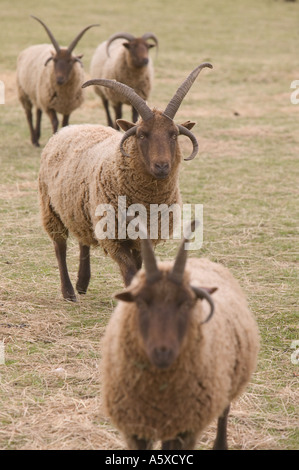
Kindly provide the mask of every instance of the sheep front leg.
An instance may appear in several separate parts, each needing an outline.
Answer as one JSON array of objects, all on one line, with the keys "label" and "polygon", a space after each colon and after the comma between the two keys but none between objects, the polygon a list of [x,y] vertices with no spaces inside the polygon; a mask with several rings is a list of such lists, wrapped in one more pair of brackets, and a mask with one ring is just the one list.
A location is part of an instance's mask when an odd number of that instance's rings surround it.
[{"label": "sheep front leg", "polygon": [[153,445],[152,441],[144,439],[137,438],[136,436],[126,436],[126,439],[128,447],[131,450],[151,450],[153,446]]},{"label": "sheep front leg", "polygon": [[80,261],[78,275],[78,279],[76,284],[76,288],[79,294],[85,294],[87,290],[89,283],[91,275],[90,264],[90,247],[85,245],[79,244],[80,250]]},{"label": "sheep front leg", "polygon": [[140,261],[138,261],[138,257],[136,254],[136,250],[131,251],[130,246],[130,242],[124,242],[119,245],[115,251],[111,255],[112,259],[116,261],[119,266],[124,282],[125,286],[128,286],[131,282],[132,279],[135,275],[139,268]]},{"label": "sheep front leg", "polygon": [[53,133],[56,133],[58,129],[59,122],[58,121],[57,115],[54,109],[49,109],[48,108],[47,113],[50,119],[52,125]]},{"label": "sheep front leg", "polygon": [[63,115],[62,127],[68,126],[69,122],[69,119],[70,115]]},{"label": "sheep front leg", "polygon": [[138,112],[133,106],[132,109],[132,121],[133,123],[137,122],[138,116]]},{"label": "sheep front leg", "polygon": [[227,437],[227,426],[228,416],[230,408],[230,406],[228,406],[224,411],[222,415],[218,418],[217,431],[217,433],[215,441],[213,446],[213,450],[228,450]]},{"label": "sheep front leg", "polygon": [[111,117],[109,108],[109,104],[108,100],[102,97],[102,100],[104,108],[106,112],[107,122],[110,127],[114,128],[113,122]]},{"label": "sheep front leg", "polygon": [[196,440],[196,438],[194,434],[190,432],[186,432],[181,434],[180,434],[174,439],[162,442],[162,450],[190,450],[194,449]]},{"label": "sheep front leg", "polygon": [[41,121],[42,113],[41,109],[38,108],[36,112],[36,124],[35,133],[35,137],[37,144],[38,147],[39,145],[39,143],[38,142],[40,137],[41,131],[40,129],[41,125]]},{"label": "sheep front leg", "polygon": [[61,289],[64,299],[76,302],[76,296],[72,285],[69,276],[66,261],[66,254],[67,244],[65,238],[60,238],[55,240],[54,239],[54,243],[55,253],[57,258],[60,275],[61,283]]}]

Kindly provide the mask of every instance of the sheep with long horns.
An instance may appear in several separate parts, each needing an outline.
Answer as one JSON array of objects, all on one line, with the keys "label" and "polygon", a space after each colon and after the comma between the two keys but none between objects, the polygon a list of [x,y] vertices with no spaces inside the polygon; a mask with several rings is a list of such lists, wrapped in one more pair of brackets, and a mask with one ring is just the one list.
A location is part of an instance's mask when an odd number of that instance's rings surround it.
[{"label": "sheep with long horns", "polygon": [[[119,266],[125,285],[129,285],[130,281],[142,264],[140,239],[129,238],[127,230],[124,237],[119,236],[119,228],[120,216],[125,219],[125,214],[119,215],[119,196],[126,198],[124,211],[137,202],[145,208],[149,224],[151,204],[172,206],[182,204],[179,186],[179,172],[182,156],[178,139],[179,135],[187,136],[193,144],[192,154],[184,160],[193,159],[199,150],[196,138],[190,130],[195,124],[189,121],[181,125],[175,124],[173,120],[179,107],[203,67],[213,67],[208,63],[203,63],[194,70],[181,85],[164,111],[152,110],[134,90],[125,85],[112,80],[90,80],[82,86],[100,85],[115,89],[126,97],[138,111],[140,117],[136,124],[123,120],[118,120],[118,124],[126,132],[123,136],[119,131],[102,125],[73,125],[62,129],[49,140],[42,154],[39,178],[39,187],[42,221],[45,229],[53,241],[60,271],[62,293],[64,298],[75,301],[76,296],[68,274],[66,259],[66,244],[69,231],[75,235],[80,244],[80,263],[76,287],[79,293],[86,293],[90,278],[90,247],[100,245]],[[99,206],[111,208],[115,213],[115,232],[114,236],[101,237],[97,236],[97,226],[106,215],[99,210]],[[152,242],[156,245],[161,239],[161,228],[156,239]],[[170,213],[170,235],[172,232],[173,220]]]},{"label": "sheep with long horns", "polygon": [[[158,38],[154,33],[150,32],[145,33],[140,37],[136,37],[130,33],[126,32],[120,32],[112,35],[109,39],[98,46],[92,58],[90,68],[90,74],[92,79],[100,78],[113,79],[132,87],[138,95],[145,100],[148,100],[153,84],[154,72],[154,68],[152,60],[149,54],[149,50],[153,47],[158,46]],[[108,126],[117,128],[116,120],[122,118],[122,108],[123,104],[131,104],[129,100],[121,93],[114,89],[95,86],[95,91],[101,98],[106,113]],[[132,105],[132,120],[136,123],[138,116],[138,112]],[[115,114],[115,119],[112,119],[110,111],[110,104],[112,106]]]},{"label": "sheep with long horns", "polygon": [[184,239],[174,261],[157,262],[149,238],[141,240],[144,268],[138,272],[127,289],[115,295],[119,302],[108,323],[103,341],[101,370],[102,398],[107,415],[123,435],[130,450],[151,449],[156,441],[162,441],[162,450],[193,450],[196,446],[196,440],[213,419],[218,419],[217,434],[213,449],[218,450],[227,449],[227,422],[231,402],[241,395],[251,379],[256,367],[259,345],[259,333],[255,318],[248,308],[245,296],[238,282],[224,266],[206,259],[188,258]]},{"label": "sheep with long horns", "polygon": [[[54,134],[57,130],[59,125],[57,113],[63,114],[62,126],[68,125],[70,114],[82,104],[83,100],[83,91],[81,87],[84,80],[84,76],[83,65],[81,61],[82,55],[73,55],[73,51],[81,38],[87,30],[94,26],[99,26],[94,24],[86,27],[75,37],[68,47],[61,47],[48,27],[43,21],[36,17],[31,16],[43,26],[50,39],[52,44],[41,44],[28,47],[19,54],[17,62],[17,84],[19,100],[24,108],[30,131],[32,145],[39,146],[42,111],[49,116]],[[36,107],[36,125],[33,125],[32,107]]]}]

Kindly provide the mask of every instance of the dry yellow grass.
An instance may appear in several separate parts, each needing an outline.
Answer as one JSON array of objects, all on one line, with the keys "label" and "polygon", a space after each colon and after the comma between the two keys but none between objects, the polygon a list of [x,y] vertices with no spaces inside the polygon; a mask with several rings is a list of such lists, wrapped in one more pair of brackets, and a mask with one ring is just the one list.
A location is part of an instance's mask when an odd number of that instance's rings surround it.
[{"label": "dry yellow grass", "polygon": [[[291,362],[292,342],[298,339],[298,121],[299,105],[290,104],[290,83],[299,77],[298,48],[298,25],[299,3],[265,0],[189,1],[188,6],[175,0],[151,1],[140,0],[138,13],[135,0],[98,5],[91,1],[39,4],[32,0],[3,1],[0,34],[3,56],[0,67],[0,78],[5,84],[5,106],[1,105],[0,178],[0,339],[5,345],[5,364],[0,365],[0,449],[125,449],[124,440],[104,416],[101,403],[99,365],[101,357],[101,340],[114,305],[112,294],[121,288],[121,279],[115,265],[99,251],[94,250],[92,258],[92,280],[88,294],[75,305],[63,301],[60,294],[58,270],[52,246],[40,225],[37,195],[37,178],[41,150],[31,147],[25,116],[16,96],[15,79],[15,59],[20,50],[30,44],[45,41],[44,33],[29,21],[28,14],[35,14],[47,20],[59,37],[68,39],[85,24],[100,22],[102,26],[84,37],[77,53],[83,52],[87,71],[95,45],[117,30],[126,30],[137,34],[152,29],[160,38],[160,50],[156,62],[156,80],[150,103],[163,108],[187,73],[201,61],[210,60],[215,68],[199,77],[178,113],[177,123],[190,118],[198,123],[194,130],[200,145],[200,157],[182,165],[181,184],[184,203],[204,203],[204,246],[197,256],[207,256],[228,266],[238,278],[245,290],[261,331],[262,345],[258,367],[248,390],[232,407],[229,423],[229,446],[233,449],[298,449],[298,365]],[[72,116],[72,123],[105,122],[104,112],[92,91],[88,90],[85,105]],[[77,243],[71,238],[68,253],[71,278],[76,278],[78,252]],[[210,449],[215,435],[214,422],[198,440],[197,448]],[[158,248],[161,258],[172,257],[178,247],[174,241]],[[51,135],[49,121],[43,117],[42,146]],[[189,143],[182,139],[183,148],[189,152]]]}]

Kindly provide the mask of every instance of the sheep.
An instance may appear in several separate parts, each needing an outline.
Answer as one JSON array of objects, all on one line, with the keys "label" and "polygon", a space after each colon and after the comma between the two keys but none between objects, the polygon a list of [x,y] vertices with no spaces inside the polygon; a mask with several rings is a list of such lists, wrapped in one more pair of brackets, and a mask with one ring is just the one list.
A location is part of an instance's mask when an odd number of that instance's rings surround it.
[{"label": "sheep", "polygon": [[[149,32],[140,37],[136,37],[129,33],[123,32],[112,35],[109,39],[98,46],[91,60],[90,71],[91,78],[99,78],[114,79],[129,86],[135,90],[138,95],[147,100],[151,91],[153,79],[153,64],[148,52],[151,47],[158,46],[158,40],[154,33]],[[108,126],[118,128],[111,118],[109,107],[109,101],[115,110],[115,120],[122,118],[122,104],[130,104],[128,100],[121,94],[112,89],[105,89],[95,86],[94,89],[101,99],[106,113]],[[132,105],[132,120],[136,123],[138,116],[138,112]],[[148,43],[149,38],[153,40],[155,44]],[[124,38],[128,42],[123,42]]]},{"label": "sheep", "polygon": [[[69,117],[71,113],[83,103],[83,95],[81,87],[84,80],[84,76],[83,65],[81,61],[82,55],[74,56],[72,52],[85,32],[92,27],[97,25],[93,24],[86,27],[78,34],[67,48],[60,47],[58,43],[50,30],[43,21],[33,15],[32,17],[36,20],[44,27],[53,45],[45,44],[34,45],[25,49],[19,54],[17,62],[17,86],[19,99],[25,111],[31,135],[31,141],[33,145],[39,147],[40,129],[42,113],[44,111],[49,116],[54,134],[57,130],[59,125],[56,112],[63,114],[62,126],[67,126],[69,122]],[[32,109],[34,105],[36,108],[36,127],[33,126]]]},{"label": "sheep", "polygon": [[211,421],[218,418],[217,434],[213,450],[227,450],[227,421],[231,402],[243,392],[256,368],[260,339],[256,321],[249,309],[244,295],[239,284],[227,268],[206,258],[188,258],[183,242],[174,261],[156,262],[150,239],[143,239],[142,246],[144,268],[139,271],[125,290],[115,295],[119,302],[111,316],[102,341],[101,390],[105,414],[124,436],[128,448],[132,450],[151,449],[156,441],[162,441],[162,450],[193,450],[197,439]]},{"label": "sheep", "polygon": [[[172,121],[182,101],[203,67],[213,67],[208,63],[204,63],[195,68],[181,85],[163,112],[156,109],[150,109],[143,99],[131,88],[113,80],[100,79],[87,81],[83,87],[96,84],[110,87],[125,96],[139,112],[140,117],[136,124],[123,120],[118,120],[118,124],[126,131],[124,134],[110,127],[88,124],[72,125],[62,129],[50,138],[42,153],[39,175],[39,192],[41,219],[45,230],[53,241],[60,273],[62,295],[64,299],[76,301],[76,296],[68,274],[66,259],[66,241],[70,230],[78,240],[80,248],[80,263],[76,287],[80,295],[86,293],[90,278],[90,247],[100,245],[118,265],[125,284],[128,285],[134,275],[141,266],[140,241],[129,238],[127,232],[123,240],[116,232],[115,237],[98,238],[95,232],[104,215],[97,212],[99,205],[107,204],[116,210],[115,218],[117,227],[125,209],[137,202],[145,207],[149,218],[151,204],[165,204],[169,207],[173,204],[181,204],[178,176],[182,156],[179,144],[177,140],[179,135],[186,135],[193,143],[193,152],[185,160],[192,160],[198,152],[198,141],[190,130],[195,123],[188,121],[181,125],[177,125]],[[126,196],[126,206],[119,216],[118,209],[119,196]],[[170,217],[170,232],[172,229],[172,217]]]}]

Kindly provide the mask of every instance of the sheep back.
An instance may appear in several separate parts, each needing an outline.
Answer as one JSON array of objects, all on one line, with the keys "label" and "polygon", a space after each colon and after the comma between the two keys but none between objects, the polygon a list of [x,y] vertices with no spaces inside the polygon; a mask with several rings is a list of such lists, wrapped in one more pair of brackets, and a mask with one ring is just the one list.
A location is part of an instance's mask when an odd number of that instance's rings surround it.
[{"label": "sheep back", "polygon": [[[241,393],[255,369],[259,342],[256,323],[248,309],[245,297],[237,282],[224,267],[204,259],[188,259],[187,264],[191,283],[209,287],[219,287],[213,295],[216,310],[213,317],[207,324],[200,324],[209,315],[206,302],[198,302],[193,311],[191,324],[180,354],[172,366],[166,370],[160,370],[152,366],[143,350],[138,331],[136,309],[135,304],[119,302],[108,324],[103,342],[102,362],[103,400],[108,414],[113,422],[128,438],[133,435],[148,440],[169,440],[186,431],[199,435],[213,418],[220,416],[229,403]],[[144,273],[140,271],[132,281],[132,290],[137,283],[144,282]],[[168,271],[173,263],[159,263],[159,268]]]}]

